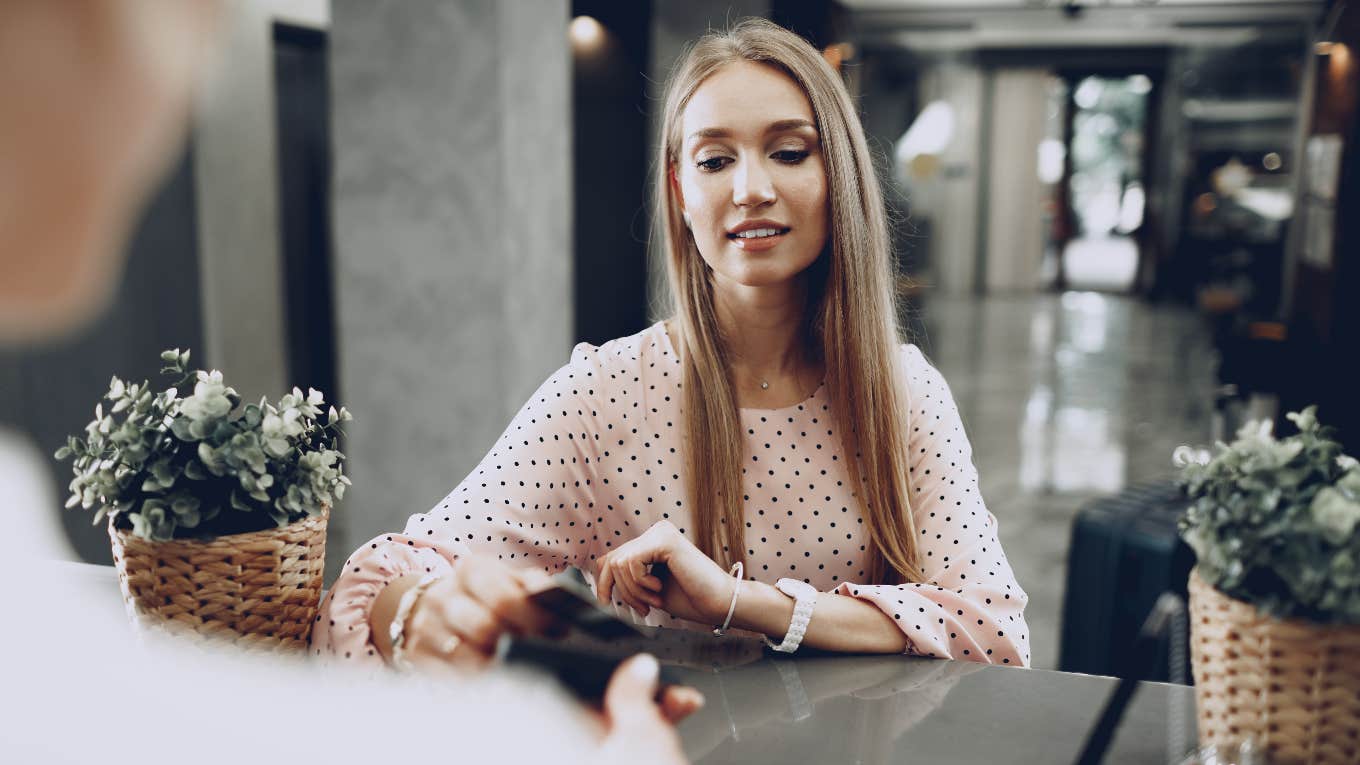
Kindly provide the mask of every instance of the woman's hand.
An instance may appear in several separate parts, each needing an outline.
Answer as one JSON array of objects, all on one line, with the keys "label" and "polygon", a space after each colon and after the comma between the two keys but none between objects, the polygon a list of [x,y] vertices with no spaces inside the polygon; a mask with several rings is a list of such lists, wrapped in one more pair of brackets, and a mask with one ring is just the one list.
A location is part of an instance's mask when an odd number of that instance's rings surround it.
[{"label": "woman's hand", "polygon": [[[643,617],[656,607],[675,617],[703,623],[722,623],[731,602],[736,581],[689,541],[672,523],[662,520],[638,537],[622,545],[601,558],[597,568],[597,596],[602,603],[609,604],[615,596]],[[663,579],[652,574],[651,566],[665,563],[669,574]]]},{"label": "woman's hand", "polygon": [[682,686],[669,686],[662,691],[660,702],[655,701],[659,675],[659,665],[654,657],[643,654],[632,658],[620,665],[607,688],[602,713],[606,731],[600,752],[600,760],[607,764],[656,763],[660,765],[680,765],[687,762],[673,725],[703,706],[703,696],[694,688]]},{"label": "woman's hand", "polygon": [[554,617],[528,600],[528,594],[550,584],[549,576],[540,570],[511,568],[494,558],[467,556],[457,561],[452,572],[433,583],[420,598],[408,618],[405,629],[404,657],[416,667],[441,667],[449,665],[480,667],[491,657],[502,634],[529,635],[560,634],[564,628]]}]

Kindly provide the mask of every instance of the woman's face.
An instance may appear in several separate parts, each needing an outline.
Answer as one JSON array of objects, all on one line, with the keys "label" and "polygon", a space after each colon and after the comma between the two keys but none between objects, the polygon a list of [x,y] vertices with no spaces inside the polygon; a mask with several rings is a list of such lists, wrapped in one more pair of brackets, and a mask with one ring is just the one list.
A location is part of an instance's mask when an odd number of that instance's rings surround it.
[{"label": "woman's face", "polygon": [[682,209],[688,213],[698,250],[719,283],[758,287],[790,282],[816,260],[826,244],[828,224],[827,179],[810,101],[795,81],[775,67],[750,62],[728,64],[704,81],[694,93],[682,115],[682,142],[678,164],[671,169]]}]

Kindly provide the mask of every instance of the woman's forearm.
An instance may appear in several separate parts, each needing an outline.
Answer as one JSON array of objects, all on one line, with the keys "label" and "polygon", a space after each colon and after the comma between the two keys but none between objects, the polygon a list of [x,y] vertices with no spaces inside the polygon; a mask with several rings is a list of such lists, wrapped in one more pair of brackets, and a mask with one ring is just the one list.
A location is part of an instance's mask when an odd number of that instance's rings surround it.
[{"label": "woman's forearm", "polygon": [[[901,653],[906,649],[907,639],[891,617],[872,604],[851,597],[820,592],[802,645],[829,651],[876,653]],[[787,631],[794,611],[794,600],[770,585],[761,582],[743,581],[732,626],[765,634],[773,641],[780,642]]]}]

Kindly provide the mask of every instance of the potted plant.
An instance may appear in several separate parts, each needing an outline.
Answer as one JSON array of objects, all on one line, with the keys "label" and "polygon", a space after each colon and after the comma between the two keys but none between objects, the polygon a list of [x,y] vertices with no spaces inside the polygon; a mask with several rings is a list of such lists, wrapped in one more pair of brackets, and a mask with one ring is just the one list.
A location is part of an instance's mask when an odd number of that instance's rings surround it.
[{"label": "potted plant", "polygon": [[[154,393],[148,383],[130,384],[114,377],[83,437],[71,436],[55,457],[74,461],[68,506],[91,510],[96,524],[106,519],[124,600],[135,623],[179,628],[221,637],[245,646],[304,647],[319,605],[324,563],[325,535],[329,511],[350,483],[338,445],[341,425],[352,418],[344,408],[326,407],[322,393],[313,389],[305,395],[297,388],[275,402],[244,403],[217,371],[189,371],[189,351],[164,351],[162,373],[174,378],[173,386]],[[192,382],[192,394],[182,397],[179,391]]]},{"label": "potted plant", "polygon": [[1311,407],[1286,416],[1298,427],[1298,434],[1276,440],[1269,421],[1248,423],[1230,444],[1219,443],[1214,454],[1181,446],[1174,457],[1182,469],[1181,481],[1192,501],[1179,523],[1182,535],[1198,556],[1190,578],[1191,643],[1201,744],[1229,747],[1250,740],[1274,763],[1355,763],[1360,755],[1360,463],[1345,454]]}]

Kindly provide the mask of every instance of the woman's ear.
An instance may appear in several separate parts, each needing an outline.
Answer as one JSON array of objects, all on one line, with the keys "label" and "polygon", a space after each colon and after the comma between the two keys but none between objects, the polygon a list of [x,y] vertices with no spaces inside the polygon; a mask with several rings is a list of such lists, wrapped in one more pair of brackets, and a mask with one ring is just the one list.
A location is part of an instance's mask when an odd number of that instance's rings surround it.
[{"label": "woman's ear", "polygon": [[686,228],[692,229],[693,225],[691,217],[685,208],[683,195],[676,171],[675,165],[671,164],[668,169],[669,181],[677,204],[681,211],[682,217]]},{"label": "woman's ear", "polygon": [[668,175],[673,195],[679,207],[683,211],[685,206],[682,192],[675,164],[671,163],[668,167]]}]

